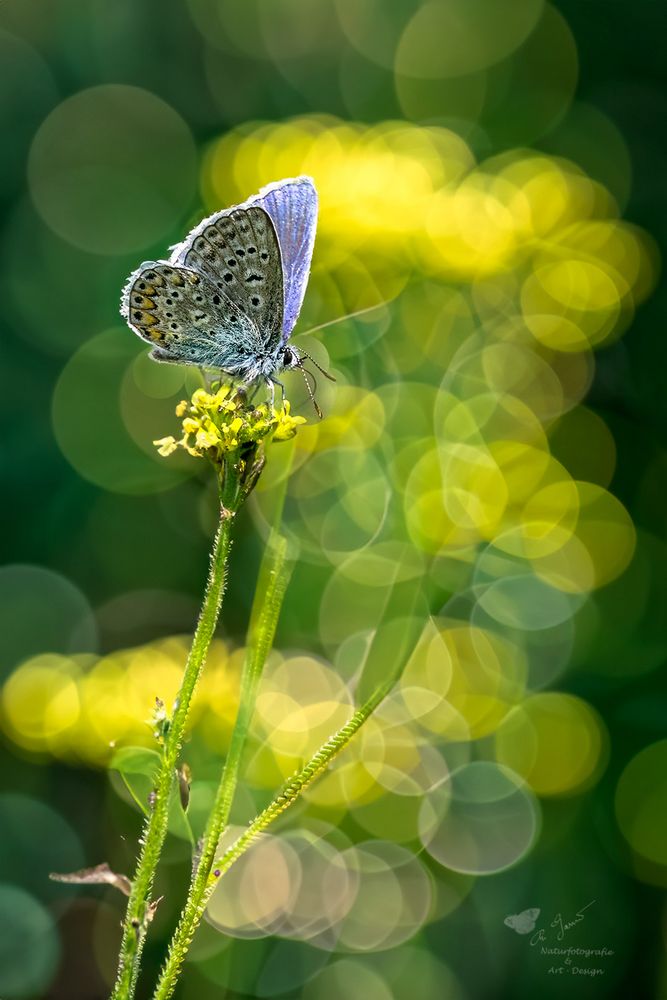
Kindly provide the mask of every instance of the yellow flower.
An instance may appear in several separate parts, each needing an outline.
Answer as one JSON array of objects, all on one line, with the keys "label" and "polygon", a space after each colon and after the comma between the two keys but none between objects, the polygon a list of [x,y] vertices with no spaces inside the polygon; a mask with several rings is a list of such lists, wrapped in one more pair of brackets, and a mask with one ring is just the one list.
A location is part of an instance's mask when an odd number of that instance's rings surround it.
[{"label": "yellow flower", "polygon": [[279,409],[271,408],[265,402],[256,407],[249,405],[243,392],[236,391],[227,385],[222,385],[214,393],[198,388],[193,394],[190,401],[183,400],[176,406],[176,415],[182,419],[182,437],[178,440],[172,436],[163,438],[154,442],[160,454],[166,457],[181,447],[193,456],[210,458],[218,467],[223,464],[225,455],[245,445],[256,446],[267,440],[284,441],[293,438],[299,425],[306,422],[302,416],[292,416],[289,402],[285,400]]},{"label": "yellow flower", "polygon": [[166,457],[173,453],[177,449],[179,444],[173,436],[169,436],[152,442],[157,446],[159,454]]},{"label": "yellow flower", "polygon": [[273,411],[278,417],[278,423],[273,435],[272,439],[276,441],[282,441],[287,440],[295,436],[298,425],[305,423],[305,419],[301,416],[292,416],[290,410],[290,405],[289,401],[285,400],[281,411],[277,415],[275,410]]}]

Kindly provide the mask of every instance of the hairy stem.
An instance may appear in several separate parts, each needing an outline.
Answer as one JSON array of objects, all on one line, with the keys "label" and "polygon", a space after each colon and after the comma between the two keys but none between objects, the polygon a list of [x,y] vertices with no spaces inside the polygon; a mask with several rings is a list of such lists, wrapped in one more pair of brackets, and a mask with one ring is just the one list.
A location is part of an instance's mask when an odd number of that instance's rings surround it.
[{"label": "hairy stem", "polygon": [[227,461],[220,499],[220,520],[212,550],[210,568],[200,615],[188,657],[170,725],[165,737],[162,760],[156,783],[154,801],[140,840],[141,847],[123,926],[117,977],[110,1000],[130,1000],[134,996],[144,942],[154,909],[151,899],[151,890],[167,831],[170,801],[175,778],[176,767],[183,742],[193,693],[202,670],[215,629],[223,598],[234,517],[242,500],[237,469],[231,455]]},{"label": "hairy stem", "polygon": [[168,955],[156,988],[155,997],[167,997],[172,994],[183,962],[206,905],[205,899],[221,835],[226,827],[237,783],[240,763],[255,705],[257,690],[265,662],[272,645],[284,596],[291,574],[291,568],[287,561],[287,540],[274,531],[265,552],[256,593],[241,681],[239,705],[228,754],[204,835],[200,857],[180,920],[169,947]]},{"label": "hairy stem", "polygon": [[335,756],[342,751],[388,693],[391,684],[380,689],[355,712],[349,721],[323,744],[301,771],[297,772],[286,784],[276,798],[260,813],[237,839],[216,861],[207,886],[206,903],[214,890],[220,877],[243,855],[255,838],[261,834],[279,815],[295,802],[303,790],[325,771]]},{"label": "hairy stem", "polygon": [[323,773],[337,754],[341,752],[395,685],[429,617],[428,605],[423,595],[419,578],[404,583],[394,584],[384,611],[383,620],[377,629],[367,654],[360,692],[371,691],[350,720],[323,744],[306,765],[287,782],[273,801],[257,816],[240,836],[222,855],[215,857],[206,872],[202,871],[196,899],[190,896],[183,917],[169,951],[168,957],[157,984],[153,1000],[168,1000],[172,995],[191,940],[204,914],[207,904],[221,877],[245,852],[255,839],[283,812],[297,800],[303,789]]},{"label": "hairy stem", "polygon": [[314,755],[304,768],[290,779],[270,805],[256,818],[222,856],[215,859],[207,876],[203,881],[203,887],[197,898],[188,909],[188,938],[184,934],[174,938],[167,960],[157,984],[153,1000],[168,1000],[172,995],[177,982],[180,969],[193,935],[202,918],[209,900],[221,877],[248,848],[254,839],[266,829],[276,818],[296,800],[304,788],[320,775],[327,767],[333,758],[343,749],[384,698],[393,684],[393,680],[377,691]]},{"label": "hairy stem", "polygon": [[323,744],[302,770],[292,777],[269,806],[258,815],[235,842],[213,863],[212,868],[204,882],[203,889],[189,914],[189,937],[180,939],[178,943],[181,947],[177,949],[175,937],[154,994],[154,1000],[168,1000],[172,995],[177,982],[180,968],[195,930],[202,918],[209,900],[221,877],[245,852],[254,840],[284,811],[295,802],[302,791],[325,770],[336,755],[344,748],[386,695],[394,681],[380,689],[359,708],[348,722]]}]

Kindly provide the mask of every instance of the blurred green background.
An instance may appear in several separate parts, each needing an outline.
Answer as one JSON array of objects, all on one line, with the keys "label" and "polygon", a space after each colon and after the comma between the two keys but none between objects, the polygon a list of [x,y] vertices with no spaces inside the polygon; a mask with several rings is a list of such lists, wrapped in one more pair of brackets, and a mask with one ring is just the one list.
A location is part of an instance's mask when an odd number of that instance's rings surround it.
[{"label": "blurred green background", "polygon": [[[311,281],[298,331],[379,303],[383,308],[300,339],[338,378],[317,391],[327,419],[316,425],[302,382],[287,383],[293,408],[310,420],[292,444],[273,445],[261,486],[239,525],[221,631],[199,694],[186,758],[193,770],[192,826],[200,830],[229,736],[247,618],[276,484],[292,459],[284,524],[300,555],[260,698],[233,822],[241,825],[350,713],[372,632],[400,623],[417,585],[434,613],[396,691],[330,775],[227,877],[195,942],[179,996],[390,1000],[666,996],[663,889],[667,883],[667,706],[660,672],[667,648],[664,290],[658,287],[665,232],[665,8],[651,0],[428,0],[187,0],[134,2],[6,0],[0,7],[1,316],[4,382],[3,493],[7,515],[0,583],[2,791],[0,798],[0,997],[92,1000],[109,994],[123,902],[112,890],[50,884],[47,875],[101,862],[131,873],[141,816],[110,760],[113,746],[151,745],[146,721],[156,696],[173,699],[200,597],[214,519],[213,483],[193,459],[157,456],[152,440],[176,432],[175,404],[197,385],[196,373],[154,363],[117,315],[121,287],[140,260],[161,258],[203,215],[242,200],[272,180],[308,172],[319,186],[321,213]],[[191,851],[182,828],[168,842],[139,995],[148,997],[186,885]],[[570,946],[609,951],[565,958],[547,949]]]}]

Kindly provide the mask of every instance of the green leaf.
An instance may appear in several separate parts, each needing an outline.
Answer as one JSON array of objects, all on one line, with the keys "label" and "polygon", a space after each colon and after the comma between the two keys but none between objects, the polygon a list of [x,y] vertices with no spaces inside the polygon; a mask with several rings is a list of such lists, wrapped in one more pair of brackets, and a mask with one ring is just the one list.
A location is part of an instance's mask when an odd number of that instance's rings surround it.
[{"label": "green leaf", "polygon": [[155,750],[143,747],[131,747],[122,747],[115,751],[109,763],[109,769],[118,771],[126,787],[132,798],[144,814],[148,816],[148,797],[154,786],[155,780],[161,761],[161,755]]},{"label": "green leaf", "polygon": [[168,823],[168,831],[183,839],[187,839],[194,850],[195,840],[190,821],[187,815],[190,796],[190,786],[192,779],[191,771],[187,763],[183,762],[176,770],[176,789],[172,789]]},{"label": "green leaf", "polygon": [[109,765],[111,769],[117,770],[122,774],[142,774],[153,778],[161,762],[161,755],[156,751],[150,748],[129,746],[117,749],[111,759]]},{"label": "green leaf", "polygon": [[186,840],[194,847],[195,841],[191,826],[190,820],[182,805],[181,799],[177,789],[172,789],[172,793],[169,806],[168,829],[169,833],[181,839]]},{"label": "green leaf", "polygon": [[[154,789],[162,759],[160,753],[150,748],[130,746],[119,748],[113,755],[109,763],[109,768],[118,772],[131,797],[144,815],[149,815],[149,798]],[[169,806],[168,828],[171,833],[194,844],[194,839],[189,821],[183,808],[180,796],[172,791],[172,795]]]}]

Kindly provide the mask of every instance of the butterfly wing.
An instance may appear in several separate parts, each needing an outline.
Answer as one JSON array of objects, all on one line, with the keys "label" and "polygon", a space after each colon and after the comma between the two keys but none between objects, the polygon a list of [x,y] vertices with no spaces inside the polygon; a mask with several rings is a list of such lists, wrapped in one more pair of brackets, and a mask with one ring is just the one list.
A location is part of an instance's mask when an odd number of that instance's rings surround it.
[{"label": "butterfly wing", "polygon": [[145,262],[129,278],[123,293],[121,312],[134,332],[154,347],[150,357],[160,361],[170,361],[220,369],[232,375],[251,376],[261,344],[256,326],[232,300],[205,275],[170,262]]},{"label": "butterfly wing", "polygon": [[535,928],[535,924],[540,912],[540,908],[532,908],[521,912],[520,914],[514,916],[514,922],[511,926],[520,934],[525,934],[529,933]]},{"label": "butterfly wing", "polygon": [[282,325],[282,343],[288,339],[296,323],[304,297],[309,277],[317,224],[318,198],[313,179],[304,175],[293,179],[287,179],[268,185],[246,203],[262,207],[271,217],[279,241],[282,258],[284,293],[284,311]]},{"label": "butterfly wing", "polygon": [[219,212],[202,221],[173,251],[171,260],[175,263],[195,270],[210,280],[250,318],[259,332],[261,344],[271,352],[280,342],[283,317],[283,274],[280,246],[271,218],[265,210],[258,206],[232,208]]},{"label": "butterfly wing", "polygon": [[123,295],[122,312],[134,332],[154,345],[152,358],[219,368],[250,380],[260,374],[260,359],[274,358],[277,364],[279,348],[288,338],[296,323],[309,277],[317,219],[317,195],[312,178],[300,177],[273,183],[241,205],[217,213],[202,221],[173,251],[169,262],[145,262],[129,279]]}]

